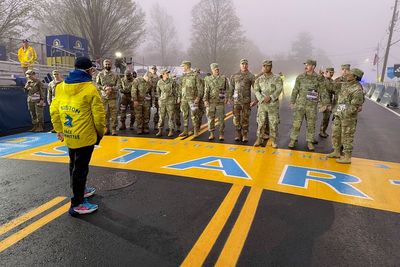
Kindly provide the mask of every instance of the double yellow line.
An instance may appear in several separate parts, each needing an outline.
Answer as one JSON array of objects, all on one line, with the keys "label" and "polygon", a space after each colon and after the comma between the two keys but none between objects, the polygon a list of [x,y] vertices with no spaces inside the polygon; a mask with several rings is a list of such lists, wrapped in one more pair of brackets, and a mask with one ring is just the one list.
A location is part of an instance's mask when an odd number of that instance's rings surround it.
[{"label": "double yellow line", "polygon": [[[184,260],[181,266],[185,267],[188,266],[202,266],[218,238],[222,230],[230,216],[235,205],[244,187],[245,186],[233,184],[228,193],[211,220],[208,224],[191,250]],[[215,265],[216,266],[235,266],[238,260],[253,221],[259,201],[262,193],[262,189],[253,187],[250,191],[238,217],[223,248]]]},{"label": "double yellow line", "polygon": [[[57,218],[66,212],[67,212],[70,206],[70,203],[67,203],[27,226],[15,233],[4,239],[0,241],[0,253],[42,227],[53,220]],[[0,237],[4,234],[24,223],[64,201],[67,197],[60,197],[55,198],[44,204],[5,224],[0,227]]]}]

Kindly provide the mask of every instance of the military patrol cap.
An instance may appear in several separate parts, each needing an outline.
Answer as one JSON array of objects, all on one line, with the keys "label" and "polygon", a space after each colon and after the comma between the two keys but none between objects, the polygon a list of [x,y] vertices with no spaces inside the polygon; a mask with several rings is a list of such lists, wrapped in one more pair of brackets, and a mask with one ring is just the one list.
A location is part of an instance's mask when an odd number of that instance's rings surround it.
[{"label": "military patrol cap", "polygon": [[210,64],[210,66],[211,70],[215,69],[219,69],[219,67],[218,63],[214,63]]},{"label": "military patrol cap", "polygon": [[25,73],[25,75],[35,75],[35,71],[29,69],[29,71],[28,69]]},{"label": "military patrol cap", "polygon": [[363,76],[364,72],[361,70],[357,68],[354,68],[350,70],[350,73],[356,76],[361,79]]},{"label": "military patrol cap", "polygon": [[342,66],[341,64],[341,69],[345,69],[350,70],[350,64],[343,64]]},{"label": "military patrol cap", "polygon": [[263,66],[272,66],[272,61],[268,60],[264,60],[262,63]]},{"label": "military patrol cap", "polygon": [[326,71],[333,72],[334,72],[334,68],[332,67],[328,67],[327,66]]},{"label": "military patrol cap", "polygon": [[150,69],[154,69],[157,70],[157,69],[156,65],[152,65],[150,68]]},{"label": "military patrol cap", "polygon": [[248,60],[246,59],[241,59],[240,62],[240,64],[248,64]]},{"label": "military patrol cap", "polygon": [[74,66],[76,69],[80,69],[85,70],[92,68],[90,67],[95,67],[95,66],[89,58],[85,57],[80,57],[76,58]]},{"label": "military patrol cap", "polygon": [[187,66],[191,67],[191,62],[189,61],[182,61],[181,65],[180,66],[182,67],[186,65]]},{"label": "military patrol cap", "polygon": [[170,70],[168,70],[165,68],[163,68],[162,70],[161,68],[160,75],[163,75],[167,73],[170,73]]},{"label": "military patrol cap", "polygon": [[53,70],[52,73],[53,75],[58,74],[59,74],[59,70]]},{"label": "military patrol cap", "polygon": [[303,62],[305,63],[303,64],[312,65],[316,66],[317,64],[316,60],[310,59],[309,59],[305,62]]}]

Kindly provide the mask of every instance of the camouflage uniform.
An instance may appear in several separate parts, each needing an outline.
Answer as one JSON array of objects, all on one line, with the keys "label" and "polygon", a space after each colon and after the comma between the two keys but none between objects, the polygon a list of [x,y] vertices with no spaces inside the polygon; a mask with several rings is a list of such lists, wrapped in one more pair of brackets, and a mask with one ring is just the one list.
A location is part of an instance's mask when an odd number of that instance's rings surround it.
[{"label": "camouflage uniform", "polygon": [[126,124],[126,113],[129,108],[130,111],[130,127],[132,130],[135,120],[135,114],[134,109],[132,104],[132,100],[131,93],[133,81],[134,81],[133,77],[129,80],[126,74],[125,77],[121,79],[121,87],[120,91],[122,95],[121,97],[120,110],[120,114],[121,126],[120,130],[126,129],[125,122]]},{"label": "camouflage uniform", "polygon": [[[35,80],[28,78],[24,89],[28,96],[27,101],[28,108],[31,116],[33,126],[32,131],[37,131],[35,132],[43,131],[44,119],[43,113],[45,100],[45,88],[40,80],[33,81]],[[39,105],[39,101],[43,101],[43,105]],[[32,72],[31,70],[28,70],[27,73]]]},{"label": "camouflage uniform", "polygon": [[226,77],[222,75],[216,76],[213,75],[205,77],[205,89],[203,99],[204,102],[208,102],[208,107],[206,107],[206,112],[208,124],[208,129],[212,135],[215,130],[215,116],[217,116],[219,123],[219,130],[220,140],[224,139],[223,138],[225,125],[225,104],[227,97],[227,92],[229,89],[229,85],[228,81]]},{"label": "camouflage uniform", "polygon": [[166,114],[168,117],[169,136],[172,136],[174,128],[174,117],[175,119],[174,113],[175,105],[177,101],[177,85],[175,81],[169,78],[166,80],[160,79],[157,84],[157,94],[159,98],[158,102],[160,110],[160,116],[158,126],[160,136],[163,129],[164,122]]},{"label": "camouflage uniform", "polygon": [[[116,134],[116,129],[118,124],[117,117],[118,113],[117,104],[117,95],[119,91],[120,85],[120,79],[119,75],[111,71],[103,70],[97,74],[96,81],[97,85],[102,97],[102,100],[106,114],[106,128],[107,128],[106,132],[108,132],[110,127],[110,122],[113,134]],[[112,92],[108,95],[105,89],[107,87],[112,87]]]},{"label": "camouflage uniform", "polygon": [[336,92],[336,88],[333,80],[332,79],[324,78],[324,87],[325,87],[328,100],[328,104],[329,108],[324,111],[323,112],[323,116],[320,127],[320,136],[323,137],[327,137],[326,131],[329,124],[330,117],[332,112],[331,111],[334,106],[335,106],[336,96],[337,98]]},{"label": "camouflage uniform", "polygon": [[174,114],[175,130],[180,131],[181,123],[181,117],[180,100],[181,90],[180,83],[179,79],[176,79],[176,77],[172,79],[175,80],[177,84],[177,100],[174,106]]},{"label": "camouflage uniform", "polygon": [[[199,103],[198,104],[198,110],[196,118],[198,122],[197,123],[198,127],[198,131],[200,131],[200,128],[202,124],[202,119],[206,111],[206,107],[205,107],[203,99],[200,99]],[[203,88],[204,91],[205,81],[200,75],[200,69],[196,69],[195,72],[197,72],[199,74],[199,78],[201,83],[201,87]]]},{"label": "camouflage uniform", "polygon": [[188,132],[189,116],[189,112],[191,115],[192,122],[194,129],[196,136],[198,133],[198,103],[195,102],[200,100],[203,95],[203,90],[201,82],[198,74],[193,71],[184,74],[181,78],[180,93],[181,107],[181,111],[183,114],[184,132],[182,132],[181,136],[186,136]]},{"label": "camouflage uniform", "polygon": [[156,130],[159,120],[159,105],[158,100],[159,96],[157,94],[157,84],[160,78],[159,77],[157,74],[154,74],[150,72],[147,72],[147,76],[149,77],[149,80],[151,87],[153,99],[153,103],[152,103],[155,108],[155,112],[153,116],[154,129],[155,128]]},{"label": "camouflage uniform", "polygon": [[134,80],[132,87],[131,95],[134,102],[138,101],[138,105],[134,107],[135,111],[135,118],[137,126],[137,134],[145,133],[149,133],[150,110],[152,102],[153,96],[152,98],[152,93],[150,81],[146,81],[143,77],[139,77]]},{"label": "camouflage uniform", "polygon": [[317,118],[317,113],[318,103],[321,99],[324,106],[327,103],[325,90],[322,77],[314,72],[313,74],[309,75],[305,73],[299,75],[296,79],[295,86],[293,89],[290,101],[291,104],[295,105],[293,117],[292,130],[290,135],[291,143],[294,144],[298,137],[303,120],[305,117],[307,125],[306,140],[310,145],[314,142],[315,132],[315,126]]},{"label": "camouflage uniform", "polygon": [[[269,134],[270,130],[269,129],[269,125],[268,114],[266,114],[266,117],[264,126],[262,128],[262,134],[263,132],[262,138],[265,139],[269,139]],[[258,102],[257,98],[251,103],[251,107],[253,107],[258,104]],[[262,73],[258,73],[260,74],[255,75],[255,80],[264,74]],[[258,129],[258,125],[257,123],[257,127]],[[283,93],[283,90],[282,91]]]},{"label": "camouflage uniform", "polygon": [[[263,138],[264,132],[265,122],[268,118],[269,124],[270,136],[272,141],[275,147],[275,142],[277,137],[279,121],[279,97],[283,89],[283,85],[282,81],[279,76],[271,73],[270,75],[265,74],[256,79],[254,87],[256,97],[258,101],[257,121],[258,123],[257,136],[259,141]],[[264,102],[264,96],[270,96],[271,100],[267,103]]]},{"label": "camouflage uniform", "polygon": [[[334,152],[327,156],[336,158],[340,156],[340,149],[342,145],[344,156],[337,161],[341,163],[350,163],[350,160],[353,149],[353,143],[357,122],[357,116],[360,108],[364,102],[364,94],[362,85],[356,80],[346,83],[342,87],[338,97],[337,105],[334,111],[334,118],[332,130],[332,144]],[[357,69],[352,69],[351,72],[358,76],[361,79],[363,72]]]},{"label": "camouflage uniform", "polygon": [[242,136],[244,140],[248,135],[249,125],[249,120],[251,111],[250,107],[251,97],[251,89],[254,84],[255,77],[250,71],[244,72],[239,71],[239,72],[231,76],[230,81],[230,88],[229,99],[233,100],[233,123],[236,129],[237,135]]},{"label": "camouflage uniform", "polygon": [[48,84],[47,97],[47,102],[50,107],[51,103],[55,96],[56,91],[56,87],[63,81],[56,82],[55,80],[53,80]]}]

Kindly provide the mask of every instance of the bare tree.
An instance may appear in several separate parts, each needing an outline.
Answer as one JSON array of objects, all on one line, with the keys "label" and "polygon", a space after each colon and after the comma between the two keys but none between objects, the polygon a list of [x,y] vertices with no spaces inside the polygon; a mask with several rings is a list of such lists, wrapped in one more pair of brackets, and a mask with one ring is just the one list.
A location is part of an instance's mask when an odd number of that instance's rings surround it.
[{"label": "bare tree", "polygon": [[243,32],[241,28],[240,20],[237,16],[235,10],[232,0],[202,0],[192,8],[192,31],[191,46],[189,50],[189,55],[195,65],[203,69],[208,69],[211,62],[218,62],[221,66],[223,72],[227,72],[232,71],[237,68],[237,63],[240,57],[239,52],[242,47],[244,41]]},{"label": "bare tree", "polygon": [[129,0],[54,0],[44,4],[42,10],[42,20],[48,27],[47,31],[54,34],[70,34],[85,37],[88,41],[91,54],[94,58],[99,58],[112,55],[116,51],[126,51],[137,46],[144,34],[145,18],[145,14],[135,1]]},{"label": "bare tree", "polygon": [[172,16],[168,15],[166,11],[157,3],[152,7],[150,14],[152,18],[149,25],[147,38],[150,43],[151,47],[154,49],[156,54],[160,57],[161,61],[161,65],[165,66],[170,65],[171,61],[169,55],[171,55],[175,49],[175,45],[177,37],[176,31],[173,20]]},{"label": "bare tree", "polygon": [[297,38],[292,44],[292,51],[290,55],[291,59],[297,62],[304,62],[304,60],[309,59],[313,56],[313,52],[314,48],[312,44],[313,39],[310,33],[308,32],[302,32],[298,34]]},{"label": "bare tree", "polygon": [[20,37],[21,33],[26,30],[26,28],[28,25],[28,20],[31,16],[33,10],[32,6],[34,6],[31,0],[23,1],[22,2],[13,0],[0,0],[0,41],[9,38],[16,38]]}]

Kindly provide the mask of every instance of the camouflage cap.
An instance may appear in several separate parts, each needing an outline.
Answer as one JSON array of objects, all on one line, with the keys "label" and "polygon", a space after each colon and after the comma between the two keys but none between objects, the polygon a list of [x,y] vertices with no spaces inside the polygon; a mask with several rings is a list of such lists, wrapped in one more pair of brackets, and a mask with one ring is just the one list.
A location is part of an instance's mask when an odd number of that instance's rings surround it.
[{"label": "camouflage cap", "polygon": [[272,66],[272,61],[268,60],[264,60],[262,63],[263,66]]},{"label": "camouflage cap", "polygon": [[26,75],[35,75],[35,71],[34,71],[30,69],[26,71],[25,74]]},{"label": "camouflage cap", "polygon": [[326,71],[333,72],[334,72],[334,68],[332,67],[328,67],[327,66]]},{"label": "camouflage cap", "polygon": [[161,68],[160,75],[163,75],[167,73],[171,73],[169,72],[171,71],[165,68],[163,68],[162,70]]},{"label": "camouflage cap", "polygon": [[357,68],[354,68],[350,70],[350,73],[356,76],[361,79],[363,76],[364,72],[361,70]]},{"label": "camouflage cap", "polygon": [[104,66],[106,63],[110,63],[111,65],[112,61],[109,59],[105,59],[103,62]]},{"label": "camouflage cap", "polygon": [[59,70],[53,70],[52,73],[53,75],[58,74],[59,74]]},{"label": "camouflage cap", "polygon": [[191,62],[189,61],[182,61],[181,66],[180,64],[181,67],[186,66],[191,67]]},{"label": "camouflage cap", "polygon": [[210,66],[211,70],[215,69],[219,69],[219,67],[218,63],[214,63],[210,64]]},{"label": "camouflage cap", "polygon": [[157,69],[156,65],[151,65],[150,69],[154,69],[157,70]]},{"label": "camouflage cap", "polygon": [[311,65],[312,65],[316,66],[317,64],[316,60],[310,59],[308,59],[308,61],[307,59],[305,63],[304,61],[304,64]]},{"label": "camouflage cap", "polygon": [[341,69],[345,69],[350,70],[350,64],[343,64],[342,66],[341,64]]},{"label": "camouflage cap", "polygon": [[240,62],[240,64],[248,64],[248,60],[246,59],[241,59]]}]

